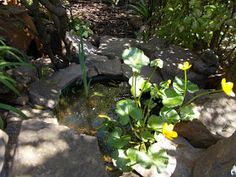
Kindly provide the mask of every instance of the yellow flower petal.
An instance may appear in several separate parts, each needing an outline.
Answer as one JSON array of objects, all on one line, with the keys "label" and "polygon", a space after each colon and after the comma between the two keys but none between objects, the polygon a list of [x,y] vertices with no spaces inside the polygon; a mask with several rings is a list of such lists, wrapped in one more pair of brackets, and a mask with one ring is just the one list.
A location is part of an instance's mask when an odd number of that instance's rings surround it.
[{"label": "yellow flower petal", "polygon": [[179,69],[184,70],[184,71],[189,69],[189,67],[190,69],[192,65],[187,61],[182,64],[179,64],[178,67]]},{"label": "yellow flower petal", "polygon": [[177,132],[173,131],[174,125],[170,124],[169,125],[166,123],[164,123],[162,127],[162,134],[167,138],[171,140],[174,138],[177,138],[178,136]]},{"label": "yellow flower petal", "polygon": [[222,89],[225,93],[227,95],[233,97],[235,96],[235,92],[234,94],[233,89],[234,83],[230,82],[226,82],[226,80],[224,77],[221,82]]}]

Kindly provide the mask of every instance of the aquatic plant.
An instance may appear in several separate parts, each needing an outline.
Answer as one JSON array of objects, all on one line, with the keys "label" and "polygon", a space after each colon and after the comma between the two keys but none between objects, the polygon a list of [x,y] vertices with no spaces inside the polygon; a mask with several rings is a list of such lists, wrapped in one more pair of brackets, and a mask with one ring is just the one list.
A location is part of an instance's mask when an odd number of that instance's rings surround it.
[{"label": "aquatic plant", "polygon": [[[156,68],[162,68],[163,64],[163,60],[157,59],[150,61],[148,57],[140,50],[136,48],[129,48],[124,51],[122,56],[125,64],[132,68],[133,76],[128,80],[131,87],[131,93],[132,97],[118,101],[116,105],[116,112],[119,118],[115,119],[110,118],[107,116],[102,116],[106,119],[101,129],[107,137],[106,142],[113,150],[112,157],[114,165],[123,171],[128,171],[133,169],[134,165],[139,164],[146,168],[150,168],[152,166],[156,167],[158,173],[161,173],[168,163],[168,156],[165,150],[161,148],[160,136],[165,137],[171,140],[179,135],[173,129],[175,124],[184,120],[191,120],[197,117],[197,115],[192,102],[196,99],[204,95],[223,91],[228,95],[233,96],[232,84],[222,79],[222,89],[204,92],[194,97],[190,100],[185,100],[186,94],[187,92],[191,94],[199,91],[198,86],[194,84],[187,79],[187,71],[191,68],[191,64],[185,62],[179,65],[178,68],[184,71],[184,79],[176,77],[171,85],[171,80],[161,82],[159,85],[150,82],[150,78],[143,78],[140,74],[142,67],[149,65],[155,68],[153,71],[154,73]],[[143,99],[142,97],[144,93],[149,94],[149,98]]]}]

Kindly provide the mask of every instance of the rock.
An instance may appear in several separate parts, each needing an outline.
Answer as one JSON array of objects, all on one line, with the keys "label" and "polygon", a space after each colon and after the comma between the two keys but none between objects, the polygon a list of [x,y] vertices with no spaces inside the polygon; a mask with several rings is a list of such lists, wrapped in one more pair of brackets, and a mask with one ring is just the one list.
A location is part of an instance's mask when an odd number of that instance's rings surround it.
[{"label": "rock", "polygon": [[[45,122],[49,123],[58,124],[58,122],[57,118],[54,114],[52,110],[46,110],[36,109],[31,107],[27,105],[26,105],[22,107],[18,107],[18,109],[22,111],[27,117],[29,119],[34,119],[36,118],[44,121]],[[7,124],[8,124],[15,121],[20,121],[19,115],[18,115],[14,113],[10,113],[7,117]]]},{"label": "rock", "polygon": [[203,98],[198,100],[196,103],[198,112],[199,112],[199,120],[209,129],[212,134],[219,135],[224,137],[228,137],[232,135],[236,129],[236,118],[235,120],[236,114],[236,99],[231,97],[226,96],[224,93],[217,93],[219,94],[214,94]]},{"label": "rock", "polygon": [[190,143],[193,146],[197,148],[207,148],[216,143],[220,138],[215,135],[211,134],[211,133],[199,120],[195,119],[192,121],[184,121],[176,124],[174,129],[178,134],[178,135],[183,137],[187,139]]},{"label": "rock", "polygon": [[48,81],[40,80],[31,84],[29,88],[29,96],[31,103],[32,103],[37,106],[44,108],[48,108],[53,109],[57,104],[58,103],[61,92],[61,90],[57,84],[55,83],[50,82]]},{"label": "rock", "polygon": [[137,45],[137,41],[135,39],[127,38],[118,38],[110,36],[104,36],[100,38],[100,45],[98,49],[98,53],[101,55],[104,55],[109,57],[110,58],[114,58],[116,56],[120,58],[122,58],[122,54],[124,50],[125,49],[129,47],[133,47]]},{"label": "rock", "polygon": [[156,37],[152,39],[147,42],[141,42],[136,46],[140,49],[144,51],[144,52],[147,56],[152,58],[153,53],[156,53],[154,52],[161,50],[159,51],[167,49],[169,46],[168,42],[164,39],[163,39]]},{"label": "rock", "polygon": [[29,90],[29,96],[32,103],[36,105],[52,109],[57,105],[62,90],[64,89],[76,81],[81,79],[81,70],[80,65],[72,65],[71,66],[61,70],[45,80],[40,80],[35,82],[30,85]]},{"label": "rock", "polygon": [[90,177],[94,176],[99,177],[108,177],[105,171],[99,150],[97,141],[95,137],[79,134],[73,130],[67,127],[48,123],[35,119],[23,121],[21,127],[17,142],[17,148],[13,160],[12,167],[9,172],[9,177],[18,177],[22,176],[33,177]]},{"label": "rock", "polygon": [[[70,41],[71,45],[72,48],[73,46],[76,51],[76,53],[79,53],[79,46],[81,42],[80,41],[80,37],[76,35],[71,32],[67,32],[66,35],[66,39]],[[95,54],[97,50],[98,49],[89,42],[90,41],[84,40],[83,43],[85,55],[86,56],[91,54]]]},{"label": "rock", "polygon": [[142,167],[138,165],[135,166],[135,169],[141,176],[146,177],[176,177],[192,177],[192,168],[193,168],[196,161],[201,155],[203,151],[202,149],[198,149],[191,146],[186,140],[181,137],[178,137],[178,138],[171,141],[167,139],[162,136],[160,136],[160,148],[164,148],[166,150],[169,157],[169,163],[166,169],[160,174],[158,174],[156,169],[153,167],[150,169],[145,169]]},{"label": "rock", "polygon": [[9,71],[8,70],[8,74],[12,76],[17,82],[19,84],[25,86],[23,87],[27,87],[27,85],[38,79],[38,74],[36,68],[32,66],[22,66],[18,67]]},{"label": "rock", "polygon": [[34,41],[38,50],[38,51],[42,49],[42,46],[39,41],[35,35],[37,32],[36,28],[32,19],[28,14],[27,10],[23,7],[19,6],[1,5],[0,6],[0,26],[5,28],[3,29],[5,30],[0,30],[0,36],[4,37],[6,40],[7,44],[8,44],[19,49],[23,52],[26,53],[29,48],[30,44]]},{"label": "rock", "polygon": [[209,49],[205,51],[201,54],[200,60],[195,61],[193,64],[193,68],[195,72],[205,75],[210,76],[208,75],[215,74],[218,68],[219,64],[218,57],[214,52]]},{"label": "rock", "polygon": [[91,76],[102,75],[112,75],[116,76],[118,75],[122,75],[121,64],[121,63],[120,59],[116,58],[112,60],[109,60],[106,56],[96,55],[89,55],[86,59],[86,65],[88,66],[89,70],[88,76],[89,74],[90,78]]},{"label": "rock", "polygon": [[235,176],[236,155],[235,151],[236,143],[236,131],[231,137],[223,139],[219,141],[214,145],[207,149],[196,162],[195,167],[194,165],[193,173],[192,177],[231,177]]},{"label": "rock", "polygon": [[6,146],[8,142],[8,135],[0,129],[0,175],[1,177],[5,177],[5,174],[6,172],[4,168],[5,166],[5,160]]}]

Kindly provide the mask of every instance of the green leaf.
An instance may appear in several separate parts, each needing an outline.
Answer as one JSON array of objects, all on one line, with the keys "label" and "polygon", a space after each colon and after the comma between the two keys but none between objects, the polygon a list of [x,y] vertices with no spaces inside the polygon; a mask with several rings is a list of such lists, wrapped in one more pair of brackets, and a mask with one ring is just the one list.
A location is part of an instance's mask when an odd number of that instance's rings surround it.
[{"label": "green leaf", "polygon": [[179,79],[176,75],[174,82],[173,83],[173,89],[174,89],[176,93],[180,94],[184,93],[184,80],[180,78]]},{"label": "green leaf", "polygon": [[141,96],[142,93],[145,92],[150,89],[151,85],[152,84],[143,78],[144,77],[138,76],[133,76],[129,79],[129,83],[131,86],[131,92],[134,97],[138,97]]},{"label": "green leaf", "polygon": [[122,55],[122,57],[124,61],[124,63],[131,67],[133,72],[137,72],[140,73],[141,69],[143,66],[147,66],[149,63],[150,62],[148,57],[143,53],[143,51],[137,48],[128,48],[130,49],[125,49]]},{"label": "green leaf", "polygon": [[152,133],[151,135],[151,132],[146,130],[144,131],[142,131],[140,135],[143,142],[148,142],[150,140],[154,140],[154,137]]},{"label": "green leaf", "polygon": [[159,59],[154,59],[156,60],[152,60],[150,64],[151,67],[156,67],[163,68],[163,60]]},{"label": "green leaf", "polygon": [[148,150],[148,154],[150,155],[152,159],[152,163],[156,166],[159,172],[159,173],[165,169],[168,163],[168,157],[166,151],[164,149],[160,149],[160,147],[159,143],[155,143],[150,146]]},{"label": "green leaf", "polygon": [[1,72],[0,74],[0,82],[6,86],[8,88],[15,93],[15,94],[20,95],[19,91],[15,88],[15,81],[11,78],[9,76],[1,75]]},{"label": "green leaf", "polygon": [[168,89],[170,85],[171,81],[172,80],[166,80],[168,81],[163,81],[159,84],[162,89]]},{"label": "green leaf", "polygon": [[130,113],[130,115],[134,120],[138,121],[143,119],[143,115],[140,109],[136,107],[133,107],[133,108]]},{"label": "green leaf", "polygon": [[190,105],[185,106],[180,108],[180,112],[181,120],[191,120],[198,117],[198,115],[196,111],[194,109],[195,107],[194,106],[190,104]]},{"label": "green leaf", "polygon": [[4,109],[18,114],[18,116],[19,114],[22,119],[26,119],[27,117],[25,114],[16,108],[12,106],[6,104],[0,103],[0,109]]},{"label": "green leaf", "polygon": [[190,81],[188,81],[187,84],[187,91],[190,93],[194,93],[198,91],[199,91],[199,87],[195,84]]},{"label": "green leaf", "polygon": [[116,107],[116,112],[119,116],[119,122],[123,125],[127,125],[129,122],[129,116],[132,110],[134,109],[135,105],[134,101],[129,99],[124,99],[126,100],[121,100],[117,102]]},{"label": "green leaf", "polygon": [[178,122],[180,121],[180,117],[176,110],[172,108],[164,107],[160,110],[160,116],[169,123],[173,123]]},{"label": "green leaf", "polygon": [[129,164],[130,164],[130,160],[129,159],[125,153],[126,152],[122,149],[120,149],[116,150],[114,153],[113,151],[112,158],[113,164],[119,169],[122,171],[128,171],[132,170]]},{"label": "green leaf", "polygon": [[162,125],[165,121],[166,120],[162,118],[162,117],[154,115],[151,115],[148,120],[148,122],[147,126],[153,130],[156,131],[161,131],[162,127]]},{"label": "green leaf", "polygon": [[182,95],[180,95],[177,93],[172,89],[168,89],[164,91],[164,95],[162,97],[163,101],[162,99],[162,103],[167,107],[170,108],[174,108],[174,107],[182,105],[184,99]]},{"label": "green leaf", "polygon": [[118,128],[116,128],[109,136],[107,140],[108,145],[113,148],[119,149],[124,147],[124,146],[128,145],[130,140],[131,140],[131,137],[127,135],[125,135],[121,136],[122,131],[121,133],[120,131],[122,130]]}]

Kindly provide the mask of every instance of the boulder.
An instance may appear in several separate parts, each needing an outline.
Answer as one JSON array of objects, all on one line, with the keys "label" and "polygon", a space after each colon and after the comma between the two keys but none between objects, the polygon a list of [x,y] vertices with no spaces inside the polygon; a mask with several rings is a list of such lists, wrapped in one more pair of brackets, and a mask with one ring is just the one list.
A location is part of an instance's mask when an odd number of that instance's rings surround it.
[{"label": "boulder", "polygon": [[221,138],[211,133],[203,123],[196,119],[192,120],[194,121],[183,121],[179,123],[176,124],[174,128],[175,130],[178,134],[179,135],[185,138],[189,141],[192,146],[199,148],[207,148],[216,143],[216,142]]},{"label": "boulder", "polygon": [[98,52],[99,54],[107,56],[112,59],[117,56],[117,57],[122,58],[122,54],[125,48],[132,47],[136,46],[138,41],[134,39],[128,38],[118,38],[110,36],[104,36],[100,38],[100,45],[98,49]]},{"label": "boulder", "polygon": [[26,53],[32,41],[34,40],[36,44],[37,49],[40,50],[42,49],[42,46],[35,34],[37,34],[37,31],[32,19],[28,14],[27,10],[24,7],[20,6],[4,5],[0,5],[0,26],[5,28],[0,28],[0,36],[4,37],[6,40],[7,44],[8,44],[19,49],[23,52]]},{"label": "boulder", "polygon": [[194,165],[193,173],[192,177],[232,177],[236,175],[236,155],[235,151],[236,143],[236,131],[231,137],[223,139],[219,141],[214,145],[207,149],[196,162],[195,167]]},{"label": "boulder", "polygon": [[117,76],[122,75],[121,64],[121,62],[119,58],[114,58],[113,60],[109,60],[108,57],[99,55],[89,55],[86,59],[86,64],[89,69],[88,76],[91,77],[99,75],[110,75]]},{"label": "boulder", "polygon": [[32,103],[36,105],[41,106],[44,108],[48,108],[53,109],[57,104],[58,103],[61,92],[61,91],[76,81],[80,80],[81,78],[81,70],[80,65],[74,64],[76,65],[71,65],[71,66],[64,69],[62,69],[58,72],[57,72],[50,77],[45,80],[39,80],[29,85],[29,96]]},{"label": "boulder", "polygon": [[90,177],[94,176],[99,177],[108,177],[105,171],[99,150],[97,140],[95,137],[79,134],[75,131],[65,126],[57,125],[49,123],[45,123],[44,121],[37,119],[32,119],[23,121],[21,127],[17,142],[17,146],[13,160],[12,166],[9,172],[9,177],[18,177],[22,176],[33,177]]},{"label": "boulder", "polygon": [[210,131],[213,134],[225,137],[228,137],[232,135],[236,129],[236,118],[235,120],[236,114],[236,99],[231,97],[226,96],[224,93],[217,93],[219,94],[214,94],[203,98],[196,101],[197,109],[199,113],[199,119]]},{"label": "boulder", "polygon": [[169,162],[167,168],[161,173],[158,174],[156,168],[154,167],[149,168],[151,169],[146,169],[136,164],[135,169],[141,176],[146,177],[176,177],[192,177],[192,170],[195,164],[196,160],[200,157],[203,152],[203,150],[201,149],[195,148],[190,145],[186,140],[181,137],[178,137],[178,138],[171,141],[167,139],[160,135],[159,140],[160,144],[160,148],[162,148],[166,150],[169,158]]},{"label": "boulder", "polygon": [[1,177],[5,177],[5,174],[6,172],[4,168],[5,166],[5,158],[6,148],[8,141],[8,135],[4,132],[1,130],[0,131],[0,175]]}]

